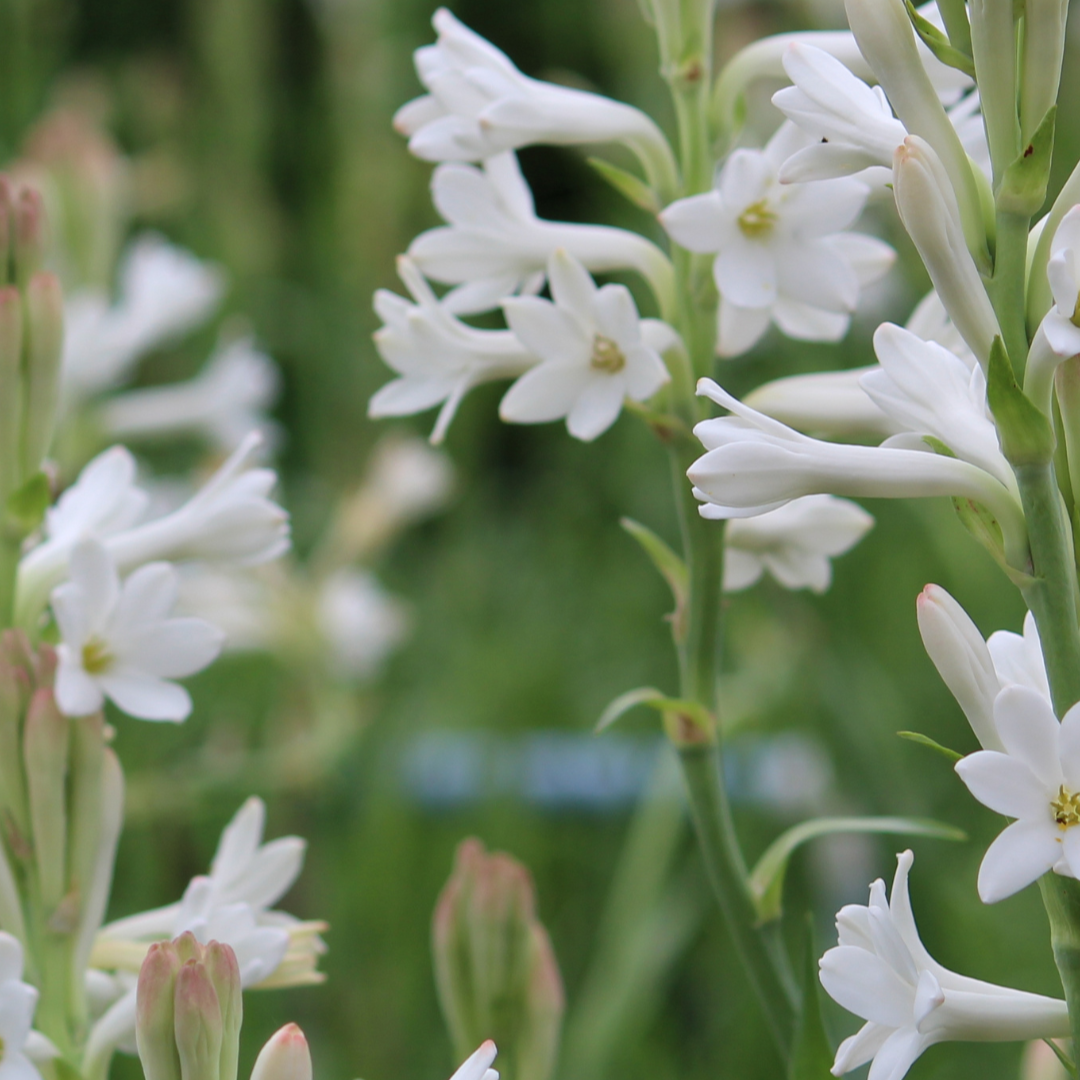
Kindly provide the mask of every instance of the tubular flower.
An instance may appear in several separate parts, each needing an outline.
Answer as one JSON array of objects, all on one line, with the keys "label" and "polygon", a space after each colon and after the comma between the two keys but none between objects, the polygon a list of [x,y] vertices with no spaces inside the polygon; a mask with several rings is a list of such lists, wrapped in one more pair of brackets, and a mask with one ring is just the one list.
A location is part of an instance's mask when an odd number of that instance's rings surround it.
[{"label": "tubular flower", "polygon": [[859,217],[870,189],[858,180],[845,178],[784,186],[777,177],[783,161],[809,141],[792,123],[783,124],[763,150],[737,149],[718,173],[714,191],[673,202],[659,217],[674,242],[692,251],[715,254],[714,275],[720,295],[718,353],[734,357],[752,347],[773,321],[788,336],[804,340],[837,341],[846,333],[862,287],[885,275],[895,256],[889,245],[873,237],[844,231]]},{"label": "tubular flower", "polygon": [[501,152],[537,143],[567,144],[615,141],[625,143],[640,156],[647,169],[670,173],[673,167],[667,142],[653,121],[638,109],[602,96],[533,79],[522,74],[505,54],[457,20],[447,9],[439,8],[432,19],[439,41],[415,51],[417,75],[429,93],[400,107],[394,118],[395,129],[409,137],[409,148],[416,156],[429,161],[482,161]]},{"label": "tubular flower", "polygon": [[830,559],[851,550],[873,525],[873,517],[854,503],[828,495],[810,495],[753,518],[735,519],[727,529],[723,587],[726,592],[738,591],[754,584],[767,571],[786,589],[808,588],[820,594],[828,589],[832,576]]},{"label": "tubular flower", "polygon": [[487,1039],[455,1072],[449,1080],[499,1080],[499,1073],[491,1067],[497,1055],[496,1044],[492,1041]]},{"label": "tubular flower", "polygon": [[407,254],[429,279],[456,286],[441,301],[454,314],[476,313],[496,308],[501,300],[517,293],[534,294],[543,286],[546,263],[555,249],[564,248],[593,273],[632,268],[644,276],[663,303],[673,300],[673,280],[670,262],[659,248],[636,233],[607,226],[558,223],[537,219],[530,189],[521,174],[515,154],[507,152],[485,160],[481,169],[469,165],[452,163],[439,166],[432,177],[432,197],[447,225],[423,232],[411,242]]},{"label": "tubular flower", "polygon": [[1046,269],[1055,303],[1040,324],[1053,352],[1062,357],[1070,357],[1080,353],[1080,206],[1075,206],[1064,215],[1051,243],[1051,256]]},{"label": "tubular flower", "polygon": [[462,399],[469,390],[483,382],[518,376],[538,361],[509,330],[481,330],[467,325],[452,314],[447,303],[438,300],[411,259],[403,257],[398,260],[398,272],[413,299],[412,303],[392,292],[381,290],[375,296],[375,310],[385,324],[373,335],[378,352],[399,377],[378,390],[369,403],[369,416],[375,418],[413,414],[443,404],[430,439],[435,444],[441,443]]},{"label": "tubular flower", "polygon": [[911,851],[900,853],[890,899],[880,878],[871,885],[869,905],[846,905],[837,915],[838,946],[826,952],[819,963],[822,986],[842,1007],[867,1021],[858,1033],[840,1044],[832,1070],[837,1077],[871,1061],[870,1080],[900,1080],[926,1048],[943,1041],[1016,1041],[1069,1034],[1068,1012],[1065,1002],[972,979],[950,971],[933,960],[920,940],[908,897],[908,875],[914,858]]},{"label": "tubular flower", "polygon": [[500,416],[507,422],[528,423],[545,422],[565,417],[570,435],[588,442],[614,424],[625,398],[643,402],[657,392],[670,377],[658,351],[677,345],[677,335],[662,321],[640,320],[632,297],[626,286],[611,284],[598,288],[578,261],[561,249],[552,256],[548,269],[553,301],[524,297],[507,300],[502,304],[509,325],[518,338],[541,359],[541,363],[519,378],[506,394],[500,406]]},{"label": "tubular flower", "polygon": [[981,864],[978,881],[979,895],[988,904],[1012,895],[1051,869],[1064,876],[1080,877],[1080,799],[1080,705],[1074,705],[1059,723],[1048,698],[1025,685],[1007,685],[994,699],[993,720],[1005,752],[981,750],[956,763],[956,771],[978,801],[994,811],[1016,819],[992,843]]}]

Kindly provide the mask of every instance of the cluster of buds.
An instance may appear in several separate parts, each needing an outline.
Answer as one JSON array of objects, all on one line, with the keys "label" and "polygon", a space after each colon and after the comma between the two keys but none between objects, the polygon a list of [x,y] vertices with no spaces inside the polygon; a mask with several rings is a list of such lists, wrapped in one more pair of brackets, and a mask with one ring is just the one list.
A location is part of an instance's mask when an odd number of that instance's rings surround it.
[{"label": "cluster of buds", "polygon": [[459,1058],[485,1040],[494,1039],[498,1044],[513,1080],[548,1080],[556,1059],[564,1004],[562,981],[547,932],[536,917],[534,885],[525,867],[505,853],[488,853],[478,839],[468,838],[459,845],[454,870],[436,905],[432,927],[434,962],[439,1000]]}]

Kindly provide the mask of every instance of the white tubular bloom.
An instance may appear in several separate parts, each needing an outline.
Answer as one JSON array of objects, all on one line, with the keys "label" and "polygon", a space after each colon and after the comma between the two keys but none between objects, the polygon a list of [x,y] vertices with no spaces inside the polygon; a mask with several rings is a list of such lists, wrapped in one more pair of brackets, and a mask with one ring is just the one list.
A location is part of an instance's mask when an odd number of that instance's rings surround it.
[{"label": "white tubular bloom", "polygon": [[867,235],[843,232],[859,217],[870,189],[858,180],[845,178],[782,186],[777,178],[781,165],[793,153],[809,141],[793,124],[784,123],[763,150],[736,149],[718,173],[714,191],[676,201],[662,212],[659,219],[675,242],[692,251],[717,254],[713,270],[720,295],[718,353],[734,357],[752,347],[773,321],[788,336],[803,340],[837,341],[846,333],[862,287],[880,278],[891,266],[895,253],[886,243]]},{"label": "white tubular bloom", "polygon": [[121,584],[116,567],[103,545],[94,539],[78,543],[70,556],[70,580],[53,590],[51,602],[62,640],[57,647],[56,702],[62,714],[79,717],[99,711],[107,697],[128,714],[142,719],[180,721],[189,715],[193,704],[186,690],[170,680],[191,675],[209,665],[219,654],[224,638],[219,630],[198,618],[170,618],[176,599],[179,579],[171,564],[158,562],[141,566]]},{"label": "white tubular bloom", "polygon": [[217,306],[224,291],[224,276],[218,268],[203,262],[152,233],[138,238],[127,250],[120,271],[118,303],[111,307],[106,297],[96,293],[76,293],[69,299],[65,312],[65,343],[63,359],[63,393],[67,400],[78,400],[121,383],[141,356],[205,321]]},{"label": "white tubular bloom", "polygon": [[958,761],[955,769],[976,799],[992,810],[1015,819],[992,843],[981,864],[978,881],[979,894],[985,903],[993,903],[1017,892],[1051,869],[1064,876],[1080,877],[1080,791],[1080,705],[1074,705],[1059,723],[1046,696],[1020,684],[1003,688],[994,700],[994,723],[1005,752],[981,750]]},{"label": "white tubular bloom", "polygon": [[752,586],[767,570],[784,588],[793,589],[807,588],[820,594],[828,589],[832,576],[830,559],[851,550],[873,525],[874,518],[855,503],[828,495],[810,495],[755,517],[732,520],[727,528],[723,587],[728,593]]},{"label": "white tubular bloom", "polygon": [[279,1029],[261,1049],[252,1069],[250,1080],[312,1080],[313,1072],[308,1043],[301,1029],[293,1022]]},{"label": "white tubular bloom", "polygon": [[946,969],[931,957],[919,938],[908,895],[908,875],[914,858],[911,851],[900,853],[890,899],[880,878],[871,885],[869,905],[847,905],[837,914],[838,946],[826,952],[820,962],[820,979],[825,990],[841,1006],[867,1021],[858,1033],[841,1043],[831,1072],[837,1077],[871,1061],[871,1080],[902,1080],[916,1059],[931,1045],[945,1041],[1015,1041],[1068,1035],[1068,1012],[1065,1002],[972,979]]},{"label": "white tubular bloom", "polygon": [[739,402],[711,380],[701,379],[697,390],[736,415],[700,422],[693,431],[708,451],[688,471],[696,497],[703,501],[702,516],[718,519],[755,516],[804,495],[823,493],[861,497],[907,498],[940,495],[965,496],[987,506],[1001,523],[1009,556],[1019,558],[1026,545],[1026,533],[1019,502],[998,479],[975,465],[955,458],[911,449],[843,445],[820,441],[799,433]]},{"label": "white tubular bloom", "polygon": [[615,141],[625,143],[638,155],[654,180],[670,182],[675,176],[670,149],[655,123],[638,109],[606,97],[529,78],[521,73],[505,54],[457,20],[446,8],[439,8],[431,19],[438,36],[437,44],[416,50],[415,61],[418,76],[429,93],[400,107],[393,120],[397,131],[409,137],[409,148],[416,156],[429,161],[482,161],[501,152],[539,143],[563,145]]},{"label": "white tubular bloom", "polygon": [[362,680],[372,677],[407,636],[410,626],[409,614],[405,605],[386,591],[372,573],[345,567],[330,575],[321,585],[315,603],[315,615],[319,630],[330,652],[331,666],[340,677],[350,680]]},{"label": "white tubular bloom", "polygon": [[1067,358],[1080,353],[1080,204],[1069,210],[1063,217],[1051,243],[1047,274],[1055,303],[1043,320],[1041,327],[1050,346],[1058,356]]},{"label": "white tubular bloom", "polygon": [[549,222],[536,217],[532,196],[512,151],[485,160],[482,170],[470,165],[452,163],[437,167],[432,179],[432,197],[447,225],[423,232],[411,243],[407,254],[428,278],[457,286],[442,299],[448,310],[459,315],[495,309],[501,300],[516,293],[534,294],[542,288],[546,263],[555,249],[564,248],[592,272],[633,269],[647,279],[663,308],[674,302],[673,272],[666,256],[657,246],[635,233],[613,227]]},{"label": "white tubular bloom", "polygon": [[957,329],[982,365],[986,365],[993,339],[1000,331],[995,314],[965,240],[953,187],[937,155],[928,143],[916,136],[908,136],[896,151],[894,162],[894,193],[899,214],[929,273],[937,293]]},{"label": "white tubular bloom", "polygon": [[678,336],[664,323],[654,320],[640,320],[631,294],[625,286],[612,284],[598,288],[582,265],[561,248],[552,255],[548,268],[553,301],[527,296],[503,301],[503,308],[512,332],[543,361],[518,379],[502,400],[499,413],[503,421],[521,423],[547,422],[565,417],[570,435],[589,442],[610,427],[618,417],[625,398],[641,402],[655,394],[670,377],[659,352],[678,345]]},{"label": "white tubular bloom", "polygon": [[18,940],[9,933],[0,932],[0,1080],[41,1080],[41,1075],[31,1060],[31,1054],[37,1056],[36,1047],[43,1044],[51,1047],[51,1043],[38,1033],[31,1030],[35,1010],[39,995],[37,989],[23,981],[23,950]]},{"label": "white tubular bloom", "polygon": [[509,330],[479,330],[455,318],[447,304],[438,300],[412,260],[402,256],[398,261],[398,273],[413,298],[413,303],[385,289],[375,294],[375,310],[385,324],[374,334],[375,345],[383,359],[400,377],[379,389],[369,402],[368,415],[374,418],[408,415],[443,404],[430,439],[435,444],[441,443],[462,399],[470,389],[486,381],[516,377],[538,362]]},{"label": "white tubular bloom", "polygon": [[111,437],[119,439],[153,439],[182,434],[193,434],[205,438],[214,448],[228,453],[233,451],[251,431],[258,430],[268,442],[278,432],[265,414],[277,397],[280,386],[279,374],[271,358],[256,347],[251,338],[245,337],[223,344],[213,355],[203,371],[190,381],[131,391],[104,401],[99,414],[102,426]]},{"label": "white tubular bloom", "polygon": [[491,1067],[497,1055],[496,1044],[492,1041],[487,1039],[455,1072],[449,1080],[499,1080],[499,1073]]}]

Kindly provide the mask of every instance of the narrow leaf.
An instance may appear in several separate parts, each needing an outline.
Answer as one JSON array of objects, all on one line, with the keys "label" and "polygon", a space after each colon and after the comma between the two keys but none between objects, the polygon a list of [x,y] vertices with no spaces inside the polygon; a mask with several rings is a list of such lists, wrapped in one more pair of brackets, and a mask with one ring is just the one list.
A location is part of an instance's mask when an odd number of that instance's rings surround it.
[{"label": "narrow leaf", "polygon": [[954,46],[942,31],[918,13],[911,0],[905,0],[908,13],[915,30],[921,39],[939,61],[947,65],[961,71],[973,79],[975,78],[975,67],[972,57]]},{"label": "narrow leaf", "polygon": [[672,635],[677,645],[685,641],[689,586],[689,574],[685,562],[658,536],[645,526],[628,518],[623,518],[620,523],[624,530],[636,539],[670,587],[676,607],[669,617],[672,625]]},{"label": "narrow leaf", "polygon": [[656,193],[649,185],[633,174],[600,158],[591,157],[586,160],[592,168],[617,191],[636,206],[652,214],[658,214],[663,207]]},{"label": "narrow leaf", "polygon": [[820,952],[817,946],[812,917],[808,915],[802,974],[801,1008],[797,1019],[787,1080],[830,1080],[834,1056],[824,1024],[821,1004],[817,962]]},{"label": "narrow leaf", "polygon": [[930,820],[899,817],[839,817],[811,819],[792,827],[775,840],[764,853],[750,875],[749,885],[761,924],[779,918],[782,913],[782,894],[784,878],[791,856],[799,846],[815,838],[836,833],[873,833],[918,835],[950,840],[965,840],[967,834],[952,826]]},{"label": "narrow leaf", "polygon": [[1015,375],[1001,337],[997,335],[991,348],[988,367],[987,398],[996,424],[1003,453],[1012,466],[1045,465],[1051,461],[1055,447],[1055,437],[1048,419],[1032,401],[1026,397],[1016,381]]},{"label": "narrow leaf", "polygon": [[659,708],[666,699],[662,692],[650,687],[644,687],[629,691],[619,696],[610,703],[600,717],[594,728],[594,733],[599,734],[610,726],[624,714],[637,706],[646,705]]},{"label": "narrow leaf", "polygon": [[1003,211],[1028,216],[1035,214],[1045,201],[1054,143],[1056,106],[1051,106],[1026,146],[1006,170],[996,197],[997,207]]},{"label": "narrow leaf", "polygon": [[922,733],[911,731],[898,731],[897,735],[904,739],[933,750],[943,755],[951,762],[961,760],[964,755],[946,747]]},{"label": "narrow leaf", "polygon": [[13,519],[24,532],[28,533],[36,529],[43,519],[51,501],[51,493],[49,481],[45,473],[39,471],[7,498],[7,510],[9,517]]},{"label": "narrow leaf", "polygon": [[1024,589],[1034,583],[1035,578],[1009,565],[1005,554],[1002,531],[994,515],[983,505],[968,498],[953,497],[952,502],[960,521],[978,543],[985,548],[1017,588]]}]

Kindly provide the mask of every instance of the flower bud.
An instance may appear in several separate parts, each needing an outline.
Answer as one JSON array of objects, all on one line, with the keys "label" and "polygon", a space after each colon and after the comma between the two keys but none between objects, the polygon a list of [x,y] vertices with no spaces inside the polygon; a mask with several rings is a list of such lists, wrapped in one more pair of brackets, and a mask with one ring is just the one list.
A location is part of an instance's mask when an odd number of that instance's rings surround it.
[{"label": "flower bud", "polygon": [[483,1040],[495,1039],[511,1064],[510,1073],[520,1080],[548,1080],[556,1056],[564,1002],[561,979],[546,931],[536,918],[533,884],[526,868],[504,853],[487,854],[478,839],[467,839],[458,848],[454,871],[439,899],[433,918],[433,953],[440,1002],[459,1057],[464,1057]]},{"label": "flower bud", "polygon": [[1057,101],[1062,65],[1068,5],[1067,0],[1026,0],[1024,11],[1023,66],[1020,90],[1020,110],[1022,143],[1027,143],[1047,112]]},{"label": "flower bud", "polygon": [[239,1041],[243,1012],[241,976],[236,955],[230,946],[212,940],[206,948],[205,966],[217,995],[221,1015],[222,1037],[219,1070],[220,1080],[237,1080]]},{"label": "flower bud", "polygon": [[938,294],[954,324],[985,370],[993,340],[1000,332],[995,314],[978,271],[965,242],[953,188],[939,157],[927,142],[916,136],[909,136],[894,154],[894,194],[899,214],[929,273]]},{"label": "flower bud", "polygon": [[180,1062],[181,1080],[219,1080],[223,1037],[223,1029],[220,1002],[204,962],[193,959],[185,962],[177,975],[174,1006],[174,1024],[176,1045]]},{"label": "flower bud", "polygon": [[54,911],[66,894],[67,814],[67,783],[69,740],[69,722],[58,710],[51,689],[41,688],[34,693],[27,711],[23,739],[23,756],[26,773],[31,833],[41,902],[47,911]]},{"label": "flower bud", "polygon": [[176,983],[181,964],[174,943],[160,942],[151,945],[139,973],[136,1001],[136,1045],[146,1080],[180,1080],[180,1060],[177,1052],[174,1028],[174,1003]]},{"label": "flower bud", "polygon": [[36,188],[24,186],[19,191],[13,202],[13,241],[12,248],[14,281],[21,288],[26,286],[32,276],[40,270],[44,262],[46,253],[46,224],[43,200]]},{"label": "flower bud", "polygon": [[294,1023],[289,1023],[277,1031],[262,1048],[252,1069],[251,1080],[312,1080],[312,1065],[307,1041],[301,1029]]},{"label": "flower bud", "polygon": [[36,273],[26,285],[26,393],[22,447],[22,473],[24,480],[38,472],[52,442],[58,409],[64,327],[63,312],[63,296],[59,281],[54,274]]},{"label": "flower bud", "polygon": [[22,420],[22,365],[24,330],[23,308],[21,295],[15,286],[0,286],[0,492],[10,492],[17,486]]}]

